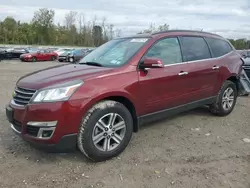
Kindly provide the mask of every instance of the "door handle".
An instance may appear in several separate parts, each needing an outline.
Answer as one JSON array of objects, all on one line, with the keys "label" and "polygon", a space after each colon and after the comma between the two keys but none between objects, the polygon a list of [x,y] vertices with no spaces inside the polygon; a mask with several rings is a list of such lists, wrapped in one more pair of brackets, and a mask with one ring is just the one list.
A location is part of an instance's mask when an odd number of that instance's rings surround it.
[{"label": "door handle", "polygon": [[212,67],[213,70],[216,70],[220,68],[220,67],[215,65],[215,66]]},{"label": "door handle", "polygon": [[185,75],[189,74],[188,73],[188,72],[181,71],[178,75],[180,76]]}]

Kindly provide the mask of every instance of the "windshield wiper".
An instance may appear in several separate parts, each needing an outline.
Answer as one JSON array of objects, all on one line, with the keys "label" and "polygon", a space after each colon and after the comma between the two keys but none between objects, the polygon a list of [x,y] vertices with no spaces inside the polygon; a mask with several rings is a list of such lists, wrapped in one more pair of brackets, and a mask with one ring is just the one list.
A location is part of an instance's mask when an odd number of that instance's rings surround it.
[{"label": "windshield wiper", "polygon": [[103,67],[103,65],[97,62],[84,62],[82,63],[78,63],[80,64],[84,64],[88,65],[95,66]]}]

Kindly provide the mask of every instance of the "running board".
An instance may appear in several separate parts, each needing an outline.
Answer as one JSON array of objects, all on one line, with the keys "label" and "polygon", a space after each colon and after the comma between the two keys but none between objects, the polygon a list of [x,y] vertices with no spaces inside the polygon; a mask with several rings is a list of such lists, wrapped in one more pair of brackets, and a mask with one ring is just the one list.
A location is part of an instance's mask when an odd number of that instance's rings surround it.
[{"label": "running board", "polygon": [[241,95],[245,95],[250,93],[250,81],[247,75],[246,74],[244,69],[243,69],[240,75],[239,90],[239,94]]}]

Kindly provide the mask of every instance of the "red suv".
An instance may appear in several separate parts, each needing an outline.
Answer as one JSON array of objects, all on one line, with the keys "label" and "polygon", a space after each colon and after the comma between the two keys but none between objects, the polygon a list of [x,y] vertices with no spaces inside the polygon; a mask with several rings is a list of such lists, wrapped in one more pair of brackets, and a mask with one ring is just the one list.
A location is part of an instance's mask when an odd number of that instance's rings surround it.
[{"label": "red suv", "polygon": [[94,161],[103,161],[118,155],[125,149],[131,138],[132,132],[137,132],[139,125],[201,106],[207,105],[212,113],[221,116],[229,115],[234,108],[239,91],[239,79],[243,63],[242,59],[232,46],[226,39],[214,34],[196,31],[172,30],[164,32],[114,39],[104,44],[80,60],[78,64],[61,65],[31,73],[19,79],[16,85],[12,100],[6,108],[6,114],[13,130],[23,138],[37,147],[51,151],[64,152],[78,147],[83,154]]}]

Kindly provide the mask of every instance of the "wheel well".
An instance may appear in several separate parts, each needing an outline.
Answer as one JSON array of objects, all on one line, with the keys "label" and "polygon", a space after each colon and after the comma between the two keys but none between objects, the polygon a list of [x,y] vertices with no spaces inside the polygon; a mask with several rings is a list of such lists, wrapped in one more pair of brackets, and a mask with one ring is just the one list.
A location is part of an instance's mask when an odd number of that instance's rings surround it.
[{"label": "wheel well", "polygon": [[236,87],[237,87],[237,91],[239,91],[239,82],[238,84],[239,79],[235,76],[232,76],[227,79],[228,80],[229,80],[235,83]]},{"label": "wheel well", "polygon": [[138,121],[136,112],[135,108],[133,104],[130,100],[125,97],[119,96],[110,96],[112,97],[108,97],[101,100],[111,100],[116,101],[121,103],[128,109],[132,116],[133,120],[133,131],[136,132],[138,131]]}]

